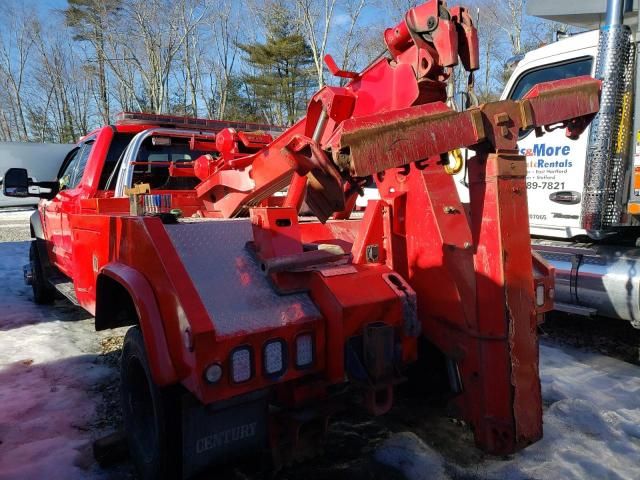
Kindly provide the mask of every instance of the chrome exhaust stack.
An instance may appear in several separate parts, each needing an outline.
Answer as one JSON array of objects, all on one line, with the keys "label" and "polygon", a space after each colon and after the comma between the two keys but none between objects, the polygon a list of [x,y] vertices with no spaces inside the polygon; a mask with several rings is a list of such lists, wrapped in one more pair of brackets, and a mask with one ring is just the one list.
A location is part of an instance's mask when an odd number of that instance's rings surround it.
[{"label": "chrome exhaust stack", "polygon": [[626,172],[630,140],[633,100],[635,57],[635,45],[631,38],[631,29],[622,23],[630,2],[623,0],[608,0],[605,26],[601,27],[595,77],[602,81],[602,90],[600,111],[591,125],[584,182],[584,191],[581,215],[582,227],[595,238],[601,237],[611,227],[621,223],[624,210],[623,199],[627,189]]}]

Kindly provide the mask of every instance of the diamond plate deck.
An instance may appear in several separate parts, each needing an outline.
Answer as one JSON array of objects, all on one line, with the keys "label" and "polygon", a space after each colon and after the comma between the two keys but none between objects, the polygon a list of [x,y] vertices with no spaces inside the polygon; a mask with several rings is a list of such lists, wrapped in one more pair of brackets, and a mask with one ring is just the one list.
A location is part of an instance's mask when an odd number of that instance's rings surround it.
[{"label": "diamond plate deck", "polygon": [[320,318],[320,313],[307,294],[298,294],[281,296],[276,293],[254,259],[246,252],[245,243],[253,238],[250,220],[240,219],[182,223],[165,226],[169,236],[193,283],[213,323],[217,334],[224,336],[265,330],[307,321],[312,318]]}]

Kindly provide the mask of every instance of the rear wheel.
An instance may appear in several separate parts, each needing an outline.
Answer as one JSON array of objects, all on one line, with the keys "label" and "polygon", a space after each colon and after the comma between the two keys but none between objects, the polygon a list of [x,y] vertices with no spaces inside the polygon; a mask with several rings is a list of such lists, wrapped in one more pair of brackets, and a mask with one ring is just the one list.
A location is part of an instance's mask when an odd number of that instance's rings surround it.
[{"label": "rear wheel", "polygon": [[178,407],[178,394],[172,389],[162,389],[155,385],[152,379],[140,328],[136,326],[128,330],[124,342],[121,361],[121,397],[124,423],[131,457],[142,480],[165,480],[181,478],[181,448],[180,411]]},{"label": "rear wheel", "polygon": [[33,292],[34,300],[37,304],[51,304],[55,299],[56,291],[49,283],[45,276],[44,271],[36,243],[36,241],[32,241],[30,247],[29,255],[30,267],[32,274],[32,281],[31,283]]}]

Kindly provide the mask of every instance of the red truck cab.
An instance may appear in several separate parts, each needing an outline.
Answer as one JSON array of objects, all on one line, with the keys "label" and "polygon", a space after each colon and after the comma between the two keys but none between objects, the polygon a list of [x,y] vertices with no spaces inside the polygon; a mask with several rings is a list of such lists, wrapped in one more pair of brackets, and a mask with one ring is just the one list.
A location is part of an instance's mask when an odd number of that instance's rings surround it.
[{"label": "red truck cab", "polygon": [[138,125],[103,126],[85,135],[67,155],[57,176],[61,188],[53,198],[41,200],[38,209],[39,219],[32,223],[40,223],[46,244],[49,261],[58,270],[69,277],[73,277],[74,267],[72,259],[72,234],[69,215],[81,213],[93,199],[109,196],[108,180],[118,160],[135,134],[149,127]]}]

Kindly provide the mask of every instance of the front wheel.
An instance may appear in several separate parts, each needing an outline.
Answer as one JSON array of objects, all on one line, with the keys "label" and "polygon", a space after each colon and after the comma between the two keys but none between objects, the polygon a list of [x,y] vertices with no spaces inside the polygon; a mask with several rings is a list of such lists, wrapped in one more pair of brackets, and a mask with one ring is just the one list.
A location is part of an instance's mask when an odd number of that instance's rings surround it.
[{"label": "front wheel", "polygon": [[51,304],[55,299],[56,291],[49,283],[44,274],[44,270],[38,249],[35,241],[32,241],[30,246],[29,257],[30,267],[32,275],[31,284],[35,303],[40,304]]},{"label": "front wheel", "polygon": [[140,327],[129,328],[124,341],[121,360],[121,398],[124,422],[131,457],[142,480],[165,480],[181,478],[181,446],[180,413],[177,394],[170,389],[162,389],[155,385],[151,375]]}]

